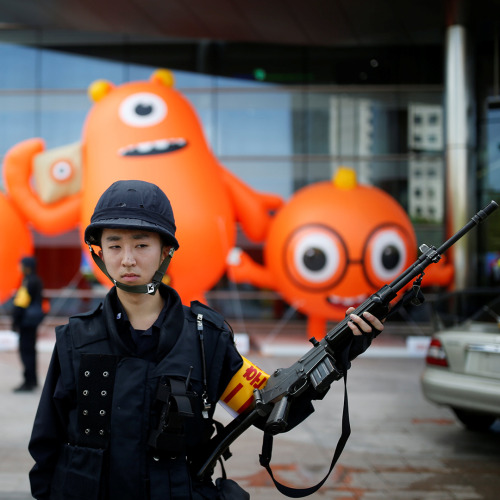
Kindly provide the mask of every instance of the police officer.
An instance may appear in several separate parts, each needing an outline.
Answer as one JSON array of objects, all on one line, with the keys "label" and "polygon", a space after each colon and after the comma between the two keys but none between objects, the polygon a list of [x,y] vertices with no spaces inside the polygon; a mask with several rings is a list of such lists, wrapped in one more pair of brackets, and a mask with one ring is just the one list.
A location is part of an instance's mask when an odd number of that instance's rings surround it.
[{"label": "police officer", "polygon": [[[232,334],[220,314],[198,302],[184,307],[177,292],[161,282],[174,251],[179,249],[173,212],[168,197],[155,185],[145,181],[116,181],[101,195],[84,236],[95,261],[114,284],[101,305],[91,312],[71,317],[68,324],[56,328],[56,343],[34,424],[29,449],[36,463],[29,474],[32,492],[35,499],[135,500],[220,498],[221,493],[209,478],[203,484],[194,480],[192,463],[213,432],[215,404],[232,378],[242,366],[242,359],[235,347]],[[370,324],[354,318],[356,333],[372,330]],[[231,498],[249,498],[247,493],[237,487]],[[381,331],[382,324],[374,318],[371,325]],[[294,421],[306,418],[307,410]]]},{"label": "police officer", "polygon": [[36,271],[37,264],[35,257],[25,257],[21,259],[21,268],[23,275],[22,283],[17,291],[13,301],[12,324],[12,329],[19,334],[19,352],[21,361],[23,365],[23,383],[14,389],[14,392],[30,392],[36,389],[38,385],[37,374],[37,356],[36,349],[37,329],[43,318],[42,302],[43,284]]}]

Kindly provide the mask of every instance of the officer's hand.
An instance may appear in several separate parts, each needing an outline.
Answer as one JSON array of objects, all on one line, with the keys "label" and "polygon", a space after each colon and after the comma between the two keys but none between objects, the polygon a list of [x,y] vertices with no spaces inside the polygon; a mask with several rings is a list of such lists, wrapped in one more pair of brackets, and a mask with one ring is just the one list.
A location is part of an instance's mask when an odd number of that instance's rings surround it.
[{"label": "officer's hand", "polygon": [[354,314],[350,314],[356,309],[353,307],[349,307],[346,312],[346,316],[350,316],[348,323],[348,325],[354,335],[361,335],[364,333],[375,333],[380,332],[385,328],[382,322],[372,314],[366,311],[363,313],[362,317]]}]

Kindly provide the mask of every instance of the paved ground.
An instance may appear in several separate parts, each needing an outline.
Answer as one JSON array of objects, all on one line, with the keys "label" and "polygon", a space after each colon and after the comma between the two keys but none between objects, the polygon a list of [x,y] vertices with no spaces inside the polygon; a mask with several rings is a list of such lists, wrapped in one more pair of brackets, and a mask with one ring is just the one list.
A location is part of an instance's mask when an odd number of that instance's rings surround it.
[{"label": "paved ground", "polygon": [[[497,500],[500,496],[500,425],[487,434],[477,434],[464,431],[447,409],[435,407],[422,399],[419,384],[419,376],[423,367],[423,359],[412,351],[406,351],[399,340],[391,352],[391,343],[387,339],[378,350],[374,347],[371,355],[355,361],[349,373],[349,394],[352,434],[338,465],[321,490],[310,498],[342,500]],[[316,403],[317,412],[293,431],[276,438],[272,466],[279,479],[300,487],[310,486],[322,479],[330,462],[340,430],[340,414],[342,406],[342,383],[336,383],[324,401]],[[2,444],[0,448],[0,500],[26,500],[30,498],[27,474],[32,464],[26,448],[39,394],[13,394],[10,390],[20,382],[20,367],[16,351],[0,351],[0,421],[2,425]],[[266,471],[258,465],[262,434],[257,429],[251,429],[231,447],[234,455],[227,465],[227,472],[250,492],[253,499],[266,500],[285,498],[274,488]],[[251,352],[247,356],[268,372],[279,366],[288,366],[297,358],[291,355],[264,355]],[[49,359],[48,345],[42,343],[39,357],[40,373],[44,373]],[[217,411],[224,422],[229,419],[223,409]]]}]

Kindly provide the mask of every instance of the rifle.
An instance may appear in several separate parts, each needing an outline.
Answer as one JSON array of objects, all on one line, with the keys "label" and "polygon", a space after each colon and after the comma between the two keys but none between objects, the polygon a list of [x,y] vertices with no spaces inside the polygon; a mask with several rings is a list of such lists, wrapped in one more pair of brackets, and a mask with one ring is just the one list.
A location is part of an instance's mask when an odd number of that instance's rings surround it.
[{"label": "rifle", "polygon": [[[264,427],[265,433],[272,436],[285,431],[287,427],[290,408],[298,397],[306,394],[309,400],[322,399],[330,387],[331,383],[342,378],[345,374],[337,366],[336,360],[349,345],[353,336],[348,324],[349,318],[347,317],[329,331],[321,341],[311,338],[312,348],[289,368],[279,368],[271,375],[263,388],[254,390],[254,404],[231,422],[209,442],[208,455],[200,460],[201,465],[196,475],[197,479],[202,480],[207,474],[211,475],[218,459],[228,454],[229,445],[258,420],[267,419]],[[390,303],[396,298],[397,294],[416,278],[410,293],[417,301],[425,268],[431,264],[439,261],[443,253],[474,227],[485,220],[499,205],[492,200],[487,206],[475,214],[467,224],[438,248],[424,244],[419,247],[421,254],[418,259],[391,283],[385,285],[367,299],[352,312],[359,316],[368,311],[381,320],[388,316]]]}]

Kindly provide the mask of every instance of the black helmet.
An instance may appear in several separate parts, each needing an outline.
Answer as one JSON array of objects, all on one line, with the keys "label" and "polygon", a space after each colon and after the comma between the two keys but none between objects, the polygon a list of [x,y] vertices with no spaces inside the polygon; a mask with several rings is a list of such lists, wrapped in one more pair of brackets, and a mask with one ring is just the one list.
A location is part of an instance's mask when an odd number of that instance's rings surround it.
[{"label": "black helmet", "polygon": [[[175,236],[176,227],[171,204],[164,192],[154,184],[138,180],[124,180],[113,183],[101,196],[96,206],[90,222],[85,231],[84,238],[89,247],[93,260],[105,275],[120,289],[133,293],[144,293],[154,295],[160,284],[172,257],[174,252],[179,246]],[[135,229],[154,232],[159,234],[165,243],[171,246],[168,256],[162,262],[149,283],[142,285],[128,285],[117,281],[110,276],[103,261],[93,249],[91,245],[100,245],[101,232],[105,228],[128,229]]]},{"label": "black helmet", "polygon": [[90,245],[99,245],[102,229],[106,228],[129,229],[139,229],[159,233],[165,242],[178,249],[179,245],[175,236],[176,226],[170,201],[162,190],[154,184],[139,180],[121,180],[115,182],[103,193],[98,201],[91,219],[91,223],[87,227],[84,234],[85,242]]},{"label": "black helmet", "polygon": [[26,268],[33,272],[36,270],[36,261],[35,257],[25,257],[21,259],[21,265]]}]

